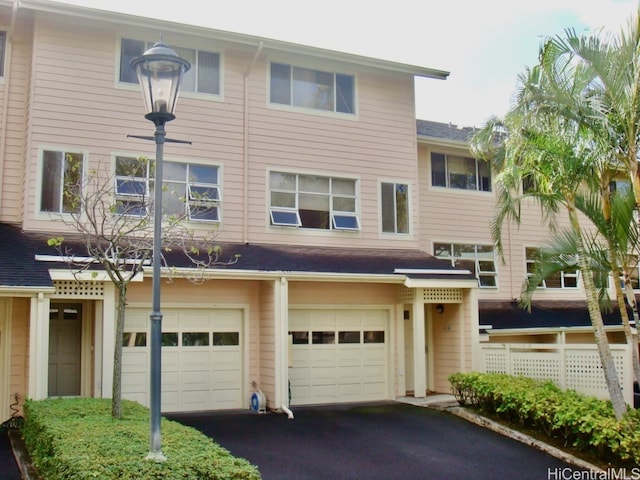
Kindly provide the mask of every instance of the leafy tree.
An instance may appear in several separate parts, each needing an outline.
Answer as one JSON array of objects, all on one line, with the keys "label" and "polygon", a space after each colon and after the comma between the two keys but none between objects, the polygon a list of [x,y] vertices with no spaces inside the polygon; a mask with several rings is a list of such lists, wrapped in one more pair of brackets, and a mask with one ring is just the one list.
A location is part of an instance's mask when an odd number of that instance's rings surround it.
[{"label": "leafy tree", "polygon": [[[593,190],[600,150],[594,147],[593,135],[582,124],[539,102],[537,96],[538,91],[555,88],[555,84],[541,67],[537,66],[519,76],[519,87],[515,101],[503,121],[490,120],[472,140],[472,150],[480,157],[491,161],[493,169],[496,173],[497,201],[495,218],[492,223],[492,235],[498,249],[502,254],[502,228],[505,221],[513,221],[519,224],[521,220],[521,207],[523,202],[534,201],[539,204],[544,218],[552,231],[556,230],[556,215],[563,208],[568,215],[577,265],[582,274],[588,309],[607,385],[616,415],[621,418],[626,408],[604,326],[591,262],[588,254],[577,203],[578,197],[585,191]],[[576,86],[587,80],[578,67],[572,84]]]},{"label": "leafy tree", "polygon": [[[127,171],[113,175],[108,164],[100,163],[97,168],[84,177],[78,176],[78,183],[64,186],[65,199],[73,213],[62,219],[73,232],[72,238],[55,237],[48,240],[49,245],[56,247],[65,259],[78,281],[97,276],[98,271],[104,271],[115,286],[118,293],[112,395],[112,417],[121,418],[122,349],[127,292],[130,282],[136,277],[143,274],[144,269],[152,263],[153,237],[152,217],[149,213],[154,207],[147,186],[141,182],[137,173],[148,160],[143,157],[129,163]],[[223,261],[221,248],[214,244],[215,233],[198,233],[186,227],[186,215],[164,215],[161,232],[162,264],[168,268],[165,256],[168,252],[179,252],[186,256],[194,267],[189,278],[194,281],[202,281],[206,269],[237,262],[238,255]],[[119,190],[128,192],[126,196],[116,196],[116,182],[119,182]],[[172,269],[166,268],[171,275]]]}]

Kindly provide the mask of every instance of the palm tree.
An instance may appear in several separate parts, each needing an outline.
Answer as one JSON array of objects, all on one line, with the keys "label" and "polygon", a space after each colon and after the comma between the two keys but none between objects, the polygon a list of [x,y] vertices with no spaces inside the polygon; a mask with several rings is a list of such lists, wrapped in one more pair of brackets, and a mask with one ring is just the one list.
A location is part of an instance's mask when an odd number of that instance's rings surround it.
[{"label": "palm tree", "polygon": [[[505,221],[520,222],[522,203],[529,200],[537,202],[549,227],[554,231],[556,214],[562,209],[566,210],[574,239],[577,263],[582,275],[589,313],[607,386],[616,416],[620,419],[626,410],[619,380],[605,331],[591,264],[584,242],[584,237],[576,201],[583,191],[593,190],[600,150],[596,148],[592,132],[576,119],[564,115],[560,104],[553,104],[547,100],[547,91],[555,92],[560,96],[586,91],[590,77],[579,65],[575,65],[570,84],[557,82],[562,79],[548,77],[548,72],[539,66],[527,70],[519,78],[519,88],[513,105],[503,121],[492,120],[472,139],[471,147],[475,155],[490,161],[496,174],[497,197],[496,214],[492,223],[493,238],[499,252],[502,252],[502,227]],[[526,178],[529,188],[523,192],[522,184]],[[541,95],[547,101],[540,102]]]}]

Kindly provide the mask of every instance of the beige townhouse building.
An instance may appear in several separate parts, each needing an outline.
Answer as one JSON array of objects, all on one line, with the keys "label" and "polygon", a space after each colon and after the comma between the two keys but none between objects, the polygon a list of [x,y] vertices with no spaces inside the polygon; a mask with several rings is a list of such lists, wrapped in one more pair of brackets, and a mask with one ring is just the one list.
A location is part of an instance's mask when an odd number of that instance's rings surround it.
[{"label": "beige townhouse building", "polygon": [[[149,135],[152,125],[144,119],[140,88],[129,62],[163,36],[164,42],[193,65],[184,80],[175,119],[167,128],[170,136],[193,144],[166,143],[163,161],[167,190],[182,192],[169,208],[187,215],[189,225],[200,232],[215,232],[217,243],[238,262],[208,270],[206,281],[194,283],[188,279],[192,264],[171,264],[171,282],[162,282],[162,411],[249,408],[254,383],[263,392],[269,409],[300,405],[395,399],[408,394],[422,397],[433,391],[448,391],[448,374],[474,368],[478,358],[478,283],[474,273],[433,255],[424,236],[430,229],[423,170],[416,135],[414,79],[421,76],[442,82],[448,72],[255,37],[61,4],[46,0],[0,1],[0,236],[4,247],[0,252],[0,420],[10,417],[12,403],[55,396],[111,397],[117,295],[113,284],[101,273],[79,282],[57,250],[47,245],[47,238],[74,236],[67,221],[75,206],[67,201],[70,176],[84,177],[105,164],[116,176],[133,159],[148,158],[135,180],[151,195],[154,145],[126,135]],[[128,287],[123,350],[123,396],[149,405],[149,320],[152,278],[150,267]],[[188,193],[199,189],[216,193],[203,202]],[[114,194],[127,200],[128,193],[116,179]]]}]

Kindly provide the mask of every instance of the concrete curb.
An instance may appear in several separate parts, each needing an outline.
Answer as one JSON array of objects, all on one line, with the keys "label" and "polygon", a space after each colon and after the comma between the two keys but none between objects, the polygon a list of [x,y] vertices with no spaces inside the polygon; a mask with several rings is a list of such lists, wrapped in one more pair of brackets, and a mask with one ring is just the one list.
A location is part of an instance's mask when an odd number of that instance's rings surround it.
[{"label": "concrete curb", "polygon": [[9,430],[9,437],[14,456],[17,464],[22,476],[23,480],[42,480],[34,466],[28,453],[20,432],[17,430]]}]

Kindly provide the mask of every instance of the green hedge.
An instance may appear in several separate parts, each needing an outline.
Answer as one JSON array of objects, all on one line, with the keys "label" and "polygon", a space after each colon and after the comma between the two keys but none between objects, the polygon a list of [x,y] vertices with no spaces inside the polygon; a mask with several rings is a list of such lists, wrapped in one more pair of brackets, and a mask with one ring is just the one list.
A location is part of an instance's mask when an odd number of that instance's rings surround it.
[{"label": "green hedge", "polygon": [[197,430],[163,418],[161,423],[162,433],[162,450],[167,458],[166,462],[158,463],[144,459],[149,451],[149,410],[134,402],[123,401],[123,418],[117,421],[111,417],[111,401],[106,399],[78,398],[74,399],[51,399],[39,401],[26,401],[25,406],[25,421],[22,431],[27,448],[35,465],[44,480],[59,480],[116,479],[121,480],[178,479],[209,480],[228,479],[257,480],[261,478],[257,468],[243,459],[236,458]]},{"label": "green hedge", "polygon": [[621,421],[617,421],[610,402],[579,394],[574,391],[563,391],[550,382],[543,382],[523,377],[516,377],[503,374],[470,372],[453,374],[449,378],[453,394],[461,405],[481,410],[486,413],[527,428],[533,428],[580,450],[596,453],[601,460],[617,465],[640,465],[640,413],[634,409],[629,409]]}]

